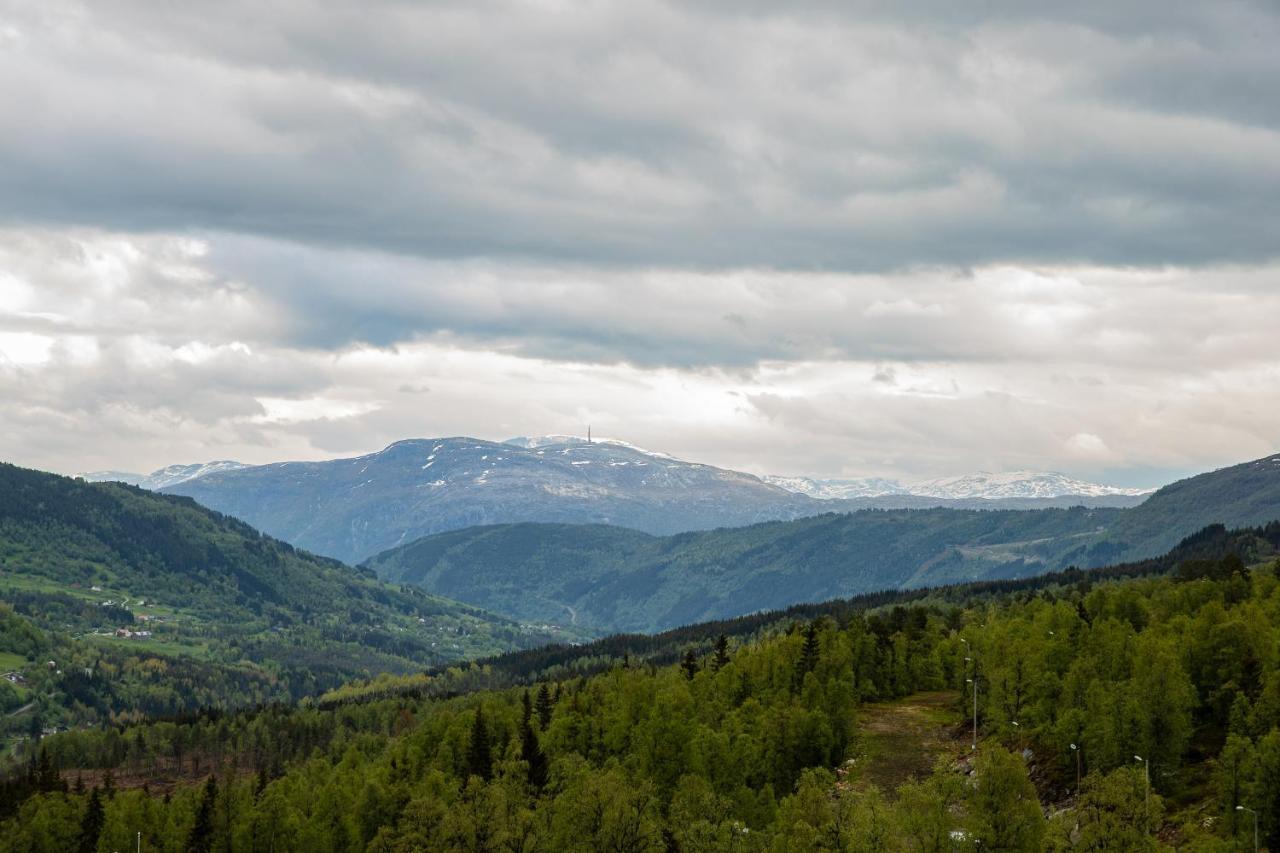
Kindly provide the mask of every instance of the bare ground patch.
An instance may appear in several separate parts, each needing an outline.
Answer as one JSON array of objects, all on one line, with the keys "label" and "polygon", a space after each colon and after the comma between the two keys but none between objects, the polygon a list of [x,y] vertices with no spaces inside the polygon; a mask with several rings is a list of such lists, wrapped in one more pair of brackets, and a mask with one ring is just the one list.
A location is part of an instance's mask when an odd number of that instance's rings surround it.
[{"label": "bare ground patch", "polygon": [[889,795],[906,782],[925,777],[932,773],[940,757],[955,758],[966,752],[968,747],[962,716],[956,709],[958,694],[951,691],[914,694],[898,700],[867,705],[862,710],[860,725],[860,753],[855,760],[855,775],[860,784],[873,784]]}]

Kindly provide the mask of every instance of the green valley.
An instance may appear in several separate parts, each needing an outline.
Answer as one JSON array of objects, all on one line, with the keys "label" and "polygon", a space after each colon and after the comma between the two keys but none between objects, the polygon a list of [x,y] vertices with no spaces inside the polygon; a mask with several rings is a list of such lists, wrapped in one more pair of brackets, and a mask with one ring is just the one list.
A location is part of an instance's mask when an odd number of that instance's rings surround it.
[{"label": "green valley", "polygon": [[371,573],[308,554],[182,498],[162,496],[120,484],[94,484],[4,465],[0,469],[0,649],[13,680],[8,686],[33,703],[26,712],[0,720],[0,730],[13,737],[89,723],[294,699],[317,693],[361,674],[415,671],[423,667],[574,636],[551,629],[526,626],[418,590],[382,584]]}]

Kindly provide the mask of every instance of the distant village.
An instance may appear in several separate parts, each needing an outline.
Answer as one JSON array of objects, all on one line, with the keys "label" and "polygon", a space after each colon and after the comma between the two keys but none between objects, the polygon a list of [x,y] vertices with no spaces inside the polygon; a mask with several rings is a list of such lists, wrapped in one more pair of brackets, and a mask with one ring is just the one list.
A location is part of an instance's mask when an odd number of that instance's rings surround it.
[{"label": "distant village", "polygon": [[[110,632],[93,631],[94,635],[103,636],[111,636],[128,639],[147,639],[153,637],[153,631],[144,629],[138,630],[122,627]],[[114,599],[106,599],[98,603],[100,607],[145,606],[147,601],[141,598],[132,602],[127,597],[118,601]],[[158,623],[166,621],[163,616],[134,613],[134,620],[141,623]],[[89,588],[93,592],[104,592],[103,588],[95,585]]]}]

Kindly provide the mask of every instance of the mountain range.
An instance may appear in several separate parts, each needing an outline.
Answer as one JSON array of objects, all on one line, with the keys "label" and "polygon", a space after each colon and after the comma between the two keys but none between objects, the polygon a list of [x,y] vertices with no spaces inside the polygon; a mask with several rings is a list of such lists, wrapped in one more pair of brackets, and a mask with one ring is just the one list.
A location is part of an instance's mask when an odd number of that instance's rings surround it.
[{"label": "mountain range", "polygon": [[832,500],[907,495],[947,500],[998,499],[1049,499],[1067,497],[1098,498],[1114,496],[1140,498],[1155,490],[1116,487],[1087,482],[1054,472],[1014,471],[1003,473],[986,472],[903,483],[897,480],[880,478],[840,479],[817,479],[802,477],[764,476],[765,481],[797,493],[824,500]]},{"label": "mountain range", "polygon": [[599,632],[660,630],[688,623],[881,590],[921,587],[975,580],[1025,577],[1070,566],[1093,567],[1156,556],[1207,525],[1258,526],[1280,519],[1280,454],[1183,480],[1162,488],[1140,505],[1129,509],[1081,508],[1028,511],[918,510],[870,510],[661,537],[619,527],[522,524],[481,527],[428,537],[376,556],[366,564],[385,579],[416,584],[428,590],[523,619],[570,618]]},{"label": "mountain range", "polygon": [[310,551],[354,563],[422,536],[480,525],[528,522],[613,525],[661,535],[871,508],[1031,509],[1074,506],[1131,506],[1145,499],[1143,495],[1050,474],[981,475],[920,484],[931,491],[919,495],[892,481],[818,481],[795,478],[768,478],[686,461],[611,439],[591,441],[572,436],[534,436],[497,443],[464,437],[400,441],[377,453],[346,459],[247,466],[232,462],[171,466],[146,476],[101,472],[82,476],[90,480],[117,479],[191,498]]},{"label": "mountain range", "polygon": [[166,487],[165,492],[188,496],[209,507],[244,520],[262,530],[311,551],[353,563],[425,535],[481,525],[530,521],[576,524],[612,524],[658,534],[749,524],[763,520],[796,518],[827,510],[824,504],[764,482],[751,475],[671,458],[617,442],[566,441],[552,444],[524,438],[522,445],[456,437],[399,441],[374,454],[320,462],[289,462],[216,472]]}]

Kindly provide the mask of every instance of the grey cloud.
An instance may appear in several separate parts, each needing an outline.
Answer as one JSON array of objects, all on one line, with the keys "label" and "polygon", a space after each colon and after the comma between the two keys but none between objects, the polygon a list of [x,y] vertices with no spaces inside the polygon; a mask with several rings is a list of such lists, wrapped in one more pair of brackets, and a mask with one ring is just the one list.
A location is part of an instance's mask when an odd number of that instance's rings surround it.
[{"label": "grey cloud", "polygon": [[[0,449],[7,457],[71,471],[229,457],[253,461],[359,452],[408,435],[574,431],[584,424],[685,456],[765,473],[936,475],[980,468],[1053,467],[1084,475],[1188,471],[1273,451],[1277,429],[1274,321],[1280,314],[1280,103],[1269,90],[1280,74],[1280,12],[1272,2],[884,2],[544,4],[351,2],[227,3],[0,2],[0,78],[13,82],[0,98],[0,390]],[[1088,456],[1076,435],[1096,435],[1111,457]]]},{"label": "grey cloud", "polygon": [[982,264],[1003,261],[1151,264],[1265,260],[1275,255],[1280,189],[1280,136],[1267,84],[1280,70],[1274,50],[1280,14],[1267,3],[984,4],[981,18],[953,3],[764,5],[604,4],[570,12],[517,4],[241,4],[212,15],[204,4],[58,3],[10,10],[18,36],[0,55],[0,74],[28,85],[10,93],[0,144],[0,215],[12,222],[74,223],[125,229],[218,229],[448,258],[507,256],[614,265],[880,270],[920,264]]},{"label": "grey cloud", "polygon": [[113,340],[136,335],[168,346],[222,347],[221,359],[250,358],[234,350],[284,347],[328,352],[364,345],[390,348],[415,341],[564,362],[730,370],[749,374],[772,362],[875,361],[891,372],[895,362],[1079,363],[1166,372],[1235,369],[1272,361],[1273,317],[1280,315],[1279,268],[1214,267],[1200,270],[984,267],[965,272],[926,268],[887,275],[820,274],[754,270],[709,272],[549,266],[493,261],[447,261],[376,252],[328,249],[225,234],[205,234],[202,238],[0,231],[0,294],[10,281],[16,310],[0,311],[0,329]]}]

